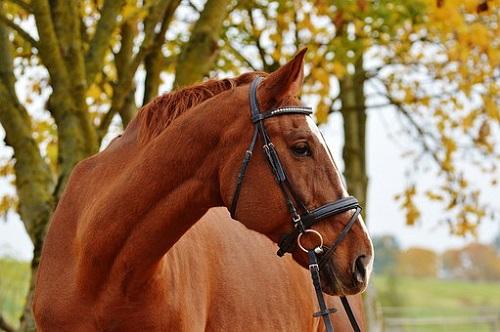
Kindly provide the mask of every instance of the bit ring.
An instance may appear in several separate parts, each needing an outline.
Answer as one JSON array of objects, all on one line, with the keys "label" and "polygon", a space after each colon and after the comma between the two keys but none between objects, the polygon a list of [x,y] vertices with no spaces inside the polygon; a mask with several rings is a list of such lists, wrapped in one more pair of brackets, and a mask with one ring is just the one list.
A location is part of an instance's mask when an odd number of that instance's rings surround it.
[{"label": "bit ring", "polygon": [[306,233],[311,233],[315,235],[319,238],[320,242],[319,246],[316,246],[314,250],[317,248],[322,248],[323,246],[323,239],[321,234],[317,231],[313,229],[306,229],[304,232],[299,234],[297,238],[297,243],[300,249],[305,252],[310,252],[302,245],[301,240],[302,236]]}]

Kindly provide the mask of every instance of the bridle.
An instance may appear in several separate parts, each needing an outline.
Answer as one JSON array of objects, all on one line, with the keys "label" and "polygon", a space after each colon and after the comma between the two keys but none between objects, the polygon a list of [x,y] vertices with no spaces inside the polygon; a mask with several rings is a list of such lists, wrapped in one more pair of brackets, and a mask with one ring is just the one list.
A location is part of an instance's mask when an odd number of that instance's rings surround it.
[{"label": "bridle", "polygon": [[[299,106],[289,106],[276,108],[266,112],[260,112],[257,97],[257,87],[264,78],[258,77],[251,83],[249,96],[250,98],[251,120],[255,127],[251,142],[247,149],[238,175],[230,209],[231,217],[236,218],[237,205],[244,177],[259,135],[263,143],[263,150],[269,165],[284,196],[292,220],[293,230],[281,239],[277,255],[281,257],[287,252],[291,252],[298,246],[309,254],[309,267],[321,310],[313,315],[317,317],[322,316],[328,332],[333,331],[329,315],[337,310],[327,308],[324,300],[319,278],[319,271],[333,254],[339,244],[346,236],[358,218],[361,208],[356,198],[351,196],[342,198],[336,201],[327,203],[319,207],[309,210],[294,189],[281,162],[264,124],[265,120],[271,117],[294,114],[311,115],[313,110],[309,107]],[[323,245],[323,240],[320,233],[310,228],[323,219],[349,211],[355,210],[349,221],[332,244],[328,247]],[[302,235],[310,232],[315,234],[321,239],[321,244],[312,250],[306,250],[299,241]],[[346,298],[340,297],[347,313],[354,331],[360,331],[359,327]],[[319,264],[317,259],[319,255]]]}]

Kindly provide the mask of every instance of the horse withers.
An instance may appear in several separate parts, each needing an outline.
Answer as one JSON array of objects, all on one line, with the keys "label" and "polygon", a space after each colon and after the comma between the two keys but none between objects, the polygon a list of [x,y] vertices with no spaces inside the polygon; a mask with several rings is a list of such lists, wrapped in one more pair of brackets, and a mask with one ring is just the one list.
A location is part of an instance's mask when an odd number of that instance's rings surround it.
[{"label": "horse withers", "polygon": [[[52,219],[42,252],[33,306],[37,327],[42,331],[70,330],[75,331],[109,330],[126,331],[152,330],[159,331],[179,330],[192,331],[233,326],[250,326],[229,316],[218,315],[220,322],[212,320],[211,308],[217,304],[223,306],[224,297],[238,292],[238,284],[229,286],[233,293],[214,295],[212,286],[225,280],[224,271],[214,271],[202,261],[189,266],[191,273],[199,276],[200,284],[188,284],[196,289],[188,295],[176,291],[179,279],[190,279],[189,275],[175,275],[176,271],[187,271],[183,259],[169,260],[169,251],[179,240],[211,207],[224,206],[229,208],[235,192],[242,159],[254,134],[249,102],[250,84],[258,75],[265,78],[254,88],[258,110],[265,110],[302,106],[297,98],[302,84],[304,52],[300,52],[295,58],[272,74],[248,73],[232,79],[214,80],[161,96],[144,107],[126,129],[124,134],[103,151],[79,163],[74,170]],[[236,219],[249,229],[262,234],[277,243],[297,229],[297,218],[347,196],[338,171],[316,127],[307,115],[299,112],[265,119],[265,133],[271,140],[276,158],[255,150],[239,194]],[[323,290],[330,295],[357,294],[366,288],[373,258],[373,249],[361,217],[350,210],[324,218],[307,227],[316,231],[327,244],[333,243],[353,219],[352,228],[325,261],[321,276]],[[276,174],[277,161],[287,175],[286,179],[295,193],[287,195]],[[307,267],[307,254],[293,244],[287,248],[300,265]],[[318,248],[318,238],[305,233],[300,242],[306,248]],[[243,241],[234,251],[250,255],[260,255],[254,252],[246,252]],[[264,299],[241,298],[242,307]],[[267,145],[265,136],[257,135],[256,146]],[[275,277],[286,280],[297,276],[283,273]],[[294,215],[290,208],[290,202],[298,207]],[[240,283],[253,283],[251,275]],[[286,308],[280,308],[281,315],[286,315]],[[289,319],[296,319],[291,312]]]}]

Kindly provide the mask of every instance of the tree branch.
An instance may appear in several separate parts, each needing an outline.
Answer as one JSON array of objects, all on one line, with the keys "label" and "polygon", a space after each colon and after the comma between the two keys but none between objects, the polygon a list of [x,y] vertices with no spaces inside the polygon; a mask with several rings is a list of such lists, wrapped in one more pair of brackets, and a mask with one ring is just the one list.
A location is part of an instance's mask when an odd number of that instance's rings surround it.
[{"label": "tree branch", "polygon": [[[49,72],[53,90],[48,102],[48,108],[54,117],[58,128],[58,135],[59,159],[60,165],[59,170],[63,171],[65,180],[74,165],[81,159],[98,150],[96,132],[85,109],[85,100],[82,96],[81,88],[85,83],[78,78],[75,82],[71,81],[67,65],[73,62],[64,60],[68,50],[61,47],[72,44],[61,44],[55,31],[56,27],[52,18],[52,12],[63,11],[72,12],[72,8],[50,8],[48,0],[32,0],[32,5],[40,40],[39,52],[41,60]],[[80,33],[74,24],[71,28],[71,35]],[[57,20],[57,28],[65,30],[64,26],[60,26],[62,20]],[[65,38],[63,42],[67,43],[68,36],[58,32]],[[80,90],[73,91],[76,85]],[[75,15],[74,19],[78,20],[79,16]],[[79,74],[81,72],[81,68],[77,68]],[[74,45],[70,47],[79,48]]]},{"label": "tree branch", "polygon": [[266,55],[266,53],[260,41],[261,35],[261,33],[257,31],[257,30],[253,17],[253,13],[252,9],[248,8],[247,11],[247,15],[249,16],[249,20],[251,25],[251,30],[252,28],[251,34],[254,36],[255,44],[259,53],[262,64],[262,69],[267,72],[271,71],[267,68],[272,66],[268,66],[265,55]]},{"label": "tree branch", "polygon": [[81,37],[79,5],[76,0],[66,0],[64,1],[54,1],[51,8],[52,16],[62,55],[68,75],[71,78],[69,82],[71,85],[69,92],[73,95],[73,99],[75,106],[75,110],[82,113],[86,112],[85,94],[87,85],[85,75],[85,67]]},{"label": "tree branch", "polygon": [[169,3],[165,10],[160,31],[156,34],[153,45],[149,54],[145,58],[144,62],[146,73],[144,92],[143,105],[144,105],[151,100],[158,94],[158,90],[160,83],[160,74],[162,70],[163,62],[163,55],[161,51],[161,48],[165,40],[165,34],[177,8],[181,1],[179,0],[174,0]]},{"label": "tree branch", "polygon": [[200,17],[193,27],[190,39],[184,46],[177,60],[176,73],[174,87],[186,86],[203,78],[212,68],[217,56],[218,47],[217,43],[221,33],[223,22],[226,17],[230,0],[208,0]]},{"label": "tree branch", "polygon": [[247,58],[233,46],[230,40],[224,34],[223,38],[226,44],[229,48],[232,54],[239,60],[244,63],[250,68],[254,71],[258,71],[258,70],[251,62],[248,58]]},{"label": "tree branch", "polygon": [[26,11],[30,13],[32,12],[32,8],[31,8],[30,4],[27,3],[21,0],[6,0],[8,1],[14,4],[15,4],[20,7]]},{"label": "tree branch", "polygon": [[298,16],[298,11],[296,10],[295,9],[293,17],[294,25],[294,44],[296,49],[296,53],[300,48],[300,41],[298,23],[299,23]]},{"label": "tree branch", "polygon": [[[132,58],[134,43],[134,22],[124,22],[121,27],[121,46],[119,51],[115,56],[115,65],[119,83],[125,80],[126,72]],[[135,89],[132,88],[125,100],[123,105],[120,110],[112,110],[108,111],[109,115],[119,113],[122,120],[123,128],[125,128],[132,117],[130,113],[135,110]],[[116,104],[115,100],[119,97],[118,93],[113,93],[112,101],[112,105]],[[107,123],[111,123],[111,119],[103,118]],[[107,128],[102,134],[103,136],[106,131],[107,133]],[[116,85],[114,89],[117,89]]]},{"label": "tree branch", "polygon": [[133,88],[133,79],[139,66],[151,50],[155,39],[155,34],[154,30],[157,24],[162,19],[168,4],[171,2],[168,0],[162,0],[157,5],[150,8],[147,16],[144,22],[144,38],[140,48],[136,55],[132,59],[124,70],[121,78],[115,86],[112,103],[110,109],[102,118],[98,130],[98,136],[102,139],[107,131],[115,114],[122,108],[130,92]]},{"label": "tree branch", "polygon": [[108,46],[110,37],[117,25],[117,18],[119,13],[125,2],[124,0],[106,0],[103,5],[101,12],[101,17],[97,25],[96,31],[90,43],[89,48],[85,57],[86,77],[88,86],[95,80],[95,75],[99,72],[104,63],[105,53]]},{"label": "tree branch", "polygon": [[38,48],[39,44],[40,43],[36,40],[28,33],[18,25],[14,22],[8,18],[7,18],[3,12],[0,12],[0,22],[3,22],[12,29],[19,34],[19,36],[31,44],[33,47]]},{"label": "tree branch", "polygon": [[49,4],[48,4],[47,0],[33,0],[31,2],[39,36],[39,50],[41,59],[48,71],[55,87],[69,87],[69,82],[68,76],[60,50],[59,43],[51,16]]},{"label": "tree branch", "polygon": [[[443,171],[442,162],[437,153],[427,142],[426,139],[429,138],[433,140],[436,144],[438,141],[436,137],[435,137],[416,122],[409,112],[405,109],[404,105],[393,98],[388,94],[381,91],[372,84],[373,88],[380,94],[384,95],[391,105],[397,108],[400,113],[407,119],[412,126],[417,132],[421,139],[420,141],[425,152],[429,153],[433,159]],[[381,83],[385,85],[385,81]],[[388,88],[386,85],[386,89]]]},{"label": "tree branch", "polygon": [[156,36],[155,31],[154,32],[156,26],[162,19],[167,7],[171,2],[170,0],[164,0],[159,2],[156,6],[151,7],[147,16],[144,22],[144,38],[140,48],[138,52],[135,57],[131,60],[129,64],[129,68],[126,70],[128,78],[133,78],[133,76],[144,59],[151,51],[153,47]]},{"label": "tree branch", "polygon": [[53,178],[49,167],[43,159],[36,143],[32,136],[30,117],[25,109],[12,98],[2,80],[0,82],[0,105],[2,105],[0,112],[0,122],[6,133],[5,142],[14,149],[15,159],[16,186],[20,204],[19,209],[21,218],[27,229],[30,238],[34,241],[44,233],[45,229],[45,223],[52,210],[52,200]]},{"label": "tree branch", "polygon": [[198,8],[197,5],[196,5],[190,0],[188,0],[188,3],[191,8],[193,8],[199,15],[202,11],[202,9]]},{"label": "tree branch", "polygon": [[[18,101],[17,95],[15,89],[15,83],[16,79],[14,74],[13,61],[13,54],[12,45],[9,40],[8,31],[5,26],[0,25],[0,83],[3,82],[5,89],[10,96],[12,100]],[[0,10],[2,10],[4,6],[0,5]]]}]

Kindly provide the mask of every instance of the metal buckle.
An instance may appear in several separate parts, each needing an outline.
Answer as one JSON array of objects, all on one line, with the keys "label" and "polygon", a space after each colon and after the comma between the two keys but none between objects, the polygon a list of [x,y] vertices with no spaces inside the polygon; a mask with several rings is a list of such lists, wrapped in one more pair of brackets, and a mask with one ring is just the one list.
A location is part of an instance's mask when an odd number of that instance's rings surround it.
[{"label": "metal buckle", "polygon": [[319,271],[319,265],[317,264],[310,264],[309,266],[309,270],[314,271]]},{"label": "metal buckle", "polygon": [[294,228],[298,229],[301,232],[299,233],[303,233],[305,230],[305,226],[303,225],[301,216],[295,211],[293,211],[292,217],[292,221]]},{"label": "metal buckle", "polygon": [[323,240],[322,236],[318,231],[311,229],[307,229],[298,235],[297,239],[297,243],[300,249],[307,253],[310,252],[302,245],[301,240],[302,236],[307,233],[312,233],[316,235],[319,239],[320,240],[320,244],[319,245],[314,247],[315,248],[314,250],[317,254],[316,249],[324,247],[323,246]]},{"label": "metal buckle", "polygon": [[322,246],[319,246],[314,249],[315,254],[318,254],[319,255],[324,253],[324,250]]}]

